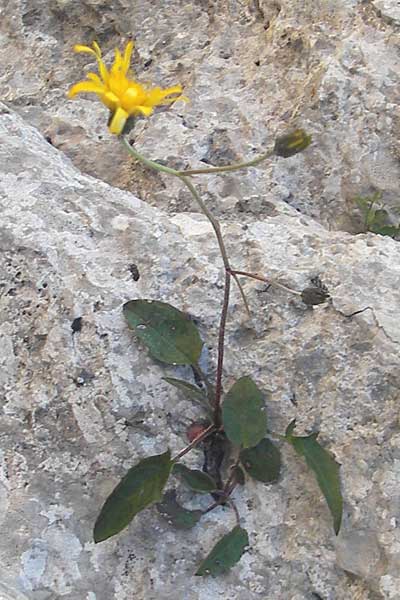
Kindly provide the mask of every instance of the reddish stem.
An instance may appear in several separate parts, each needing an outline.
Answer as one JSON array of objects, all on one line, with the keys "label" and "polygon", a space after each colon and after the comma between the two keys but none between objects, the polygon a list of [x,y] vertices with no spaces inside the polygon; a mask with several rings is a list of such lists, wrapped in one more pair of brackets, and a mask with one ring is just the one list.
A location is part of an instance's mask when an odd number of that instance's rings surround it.
[{"label": "reddish stem", "polygon": [[224,297],[219,329],[218,348],[216,383],[214,414],[214,425],[218,428],[221,424],[221,419],[220,410],[222,391],[222,378],[223,370],[224,352],[225,330],[229,303],[231,276],[230,270],[226,269],[225,272],[225,276]]}]

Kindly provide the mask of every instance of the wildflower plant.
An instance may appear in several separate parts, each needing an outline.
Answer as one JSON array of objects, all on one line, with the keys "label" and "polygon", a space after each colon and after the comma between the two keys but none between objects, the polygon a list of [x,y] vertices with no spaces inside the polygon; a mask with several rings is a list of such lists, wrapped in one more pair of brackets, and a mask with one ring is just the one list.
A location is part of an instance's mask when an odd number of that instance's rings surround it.
[{"label": "wildflower plant", "polygon": [[[75,84],[68,93],[71,99],[80,93],[94,93],[110,111],[109,130],[120,138],[128,153],[150,169],[175,177],[189,190],[201,211],[211,223],[220,251],[224,270],[224,288],[219,325],[217,362],[215,380],[211,381],[199,364],[203,344],[198,329],[188,316],[168,303],[151,299],[133,299],[124,304],[123,311],[128,326],[156,360],[171,366],[186,365],[193,369],[198,384],[170,377],[164,379],[187,398],[200,404],[204,410],[204,419],[191,425],[187,431],[188,443],[173,457],[168,449],[161,454],[142,458],[136,465],[132,466],[104,503],[94,527],[94,540],[98,543],[120,533],[139,512],[152,505],[177,529],[194,528],[204,514],[224,506],[232,508],[236,525],[219,540],[197,569],[196,576],[221,575],[238,562],[250,543],[249,536],[241,521],[234,498],[234,492],[251,478],[269,485],[279,480],[281,469],[281,454],[277,441],[288,443],[306,463],[315,476],[333,518],[334,532],[338,534],[341,524],[343,505],[339,475],[339,466],[331,454],[319,444],[316,433],[306,436],[294,435],[295,421],[289,424],[284,434],[273,433],[269,426],[263,393],[250,376],[240,377],[228,391],[223,388],[225,336],[232,280],[239,288],[246,310],[251,313],[239,278],[247,277],[281,287],[291,293],[298,294],[307,305],[319,304],[328,298],[327,290],[307,288],[301,292],[291,290],[261,275],[237,270],[231,264],[218,221],[205,204],[193,184],[193,177],[197,175],[224,173],[254,167],[270,158],[294,156],[308,147],[312,138],[300,129],[277,138],[273,147],[255,159],[227,166],[179,171],[144,157],[129,142],[125,132],[132,127],[131,119],[139,116],[149,117],[157,106],[171,104],[178,100],[185,100],[180,84],[167,88],[147,88],[135,81],[129,70],[133,45],[130,41],[122,54],[117,48],[111,69],[106,67],[98,44],[94,42],[92,47],[76,45],[74,51],[92,54],[97,59],[99,74],[88,73],[87,80]],[[179,504],[175,488],[164,490],[170,481],[178,482],[195,493],[212,495],[213,500],[205,510],[188,510]],[[205,453],[203,470],[189,469],[181,459],[195,448]]]}]

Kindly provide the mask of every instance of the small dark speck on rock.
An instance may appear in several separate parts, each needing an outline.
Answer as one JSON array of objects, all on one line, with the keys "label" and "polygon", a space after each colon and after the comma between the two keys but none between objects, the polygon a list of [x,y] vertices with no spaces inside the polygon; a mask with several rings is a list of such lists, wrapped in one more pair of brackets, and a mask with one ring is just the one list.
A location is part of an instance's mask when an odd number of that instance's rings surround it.
[{"label": "small dark speck on rock", "polygon": [[131,274],[133,279],[135,282],[139,280],[140,276],[140,274],[137,265],[133,263],[132,262],[129,266],[129,270]]},{"label": "small dark speck on rock", "polygon": [[83,322],[83,318],[82,317],[78,317],[74,319],[71,324],[72,334],[73,335],[76,333],[81,331]]}]

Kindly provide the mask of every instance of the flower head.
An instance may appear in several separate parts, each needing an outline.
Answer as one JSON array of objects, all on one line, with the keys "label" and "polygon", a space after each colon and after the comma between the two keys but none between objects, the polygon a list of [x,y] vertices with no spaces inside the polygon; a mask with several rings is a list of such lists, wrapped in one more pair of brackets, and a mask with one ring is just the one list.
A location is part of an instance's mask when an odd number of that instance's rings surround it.
[{"label": "flower head", "polygon": [[309,146],[312,140],[311,136],[307,134],[304,130],[298,129],[290,133],[277,138],[275,142],[274,151],[276,155],[281,157],[286,158],[293,156],[296,154],[301,152]]},{"label": "flower head", "polygon": [[111,112],[109,127],[110,132],[117,135],[121,134],[129,117],[138,115],[147,116],[151,115],[155,106],[168,105],[180,99],[187,100],[181,95],[182,87],[178,85],[163,89],[157,87],[148,89],[132,79],[128,77],[131,57],[134,42],[128,42],[123,54],[116,48],[114,62],[109,70],[102,59],[101,49],[97,43],[93,42],[92,47],[78,45],[74,45],[74,51],[92,54],[97,58],[99,74],[89,72],[86,80],[80,82],[71,87],[68,93],[68,98],[73,98],[79,93],[95,93],[103,104],[109,108]]}]

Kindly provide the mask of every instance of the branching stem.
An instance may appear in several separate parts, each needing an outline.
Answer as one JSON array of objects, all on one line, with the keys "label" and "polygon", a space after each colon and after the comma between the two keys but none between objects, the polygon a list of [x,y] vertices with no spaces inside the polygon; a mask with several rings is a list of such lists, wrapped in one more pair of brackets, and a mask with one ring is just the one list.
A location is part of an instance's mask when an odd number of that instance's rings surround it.
[{"label": "branching stem", "polygon": [[[181,180],[196,201],[201,211],[209,221],[214,231],[217,240],[225,271],[224,295],[219,327],[217,366],[215,393],[213,404],[214,416],[213,423],[200,434],[187,446],[172,459],[175,463],[207,437],[222,427],[221,415],[222,381],[224,357],[224,348],[226,324],[230,298],[231,278],[233,278],[238,286],[246,309],[250,316],[250,309],[238,276],[245,276],[269,283],[265,278],[242,271],[233,270],[230,265],[219,222],[210,211],[188,177],[194,175],[224,173],[256,166],[274,154],[272,150],[250,161],[222,167],[215,167],[203,169],[192,169],[180,171],[164,166],[141,155],[129,142],[126,138],[122,136],[122,142],[130,154],[146,166],[154,170],[174,176]],[[240,518],[236,505],[229,496],[232,492],[236,484],[233,470],[221,494],[221,499],[209,507],[205,512],[209,512],[222,503],[228,502],[234,511],[238,527],[240,523]],[[213,399],[209,396],[215,391],[198,365],[194,365],[194,369],[201,379],[205,382],[210,402]],[[273,284],[288,291],[299,293],[279,284]]]},{"label": "branching stem", "polygon": [[271,157],[275,151],[271,150],[267,152],[252,160],[243,162],[237,164],[225,166],[217,167],[213,167],[201,169],[191,169],[180,171],[178,175],[190,176],[194,175],[211,174],[224,173],[257,166],[262,162],[266,160]]},{"label": "branching stem", "polygon": [[282,289],[293,294],[301,296],[301,292],[294,290],[275,281],[269,280],[265,277],[247,272],[246,271],[232,270],[231,272],[232,276],[239,275],[248,277]]},{"label": "branching stem", "polygon": [[[244,297],[244,292],[237,277],[233,275],[228,256],[222,235],[220,225],[216,219],[205,204],[190,180],[183,173],[160,164],[144,157],[132,147],[127,139],[123,137],[122,139],[123,143],[130,154],[150,168],[162,172],[175,176],[181,180],[191,193],[203,214],[207,217],[215,233],[223,262],[225,271],[224,297],[219,329],[217,367],[214,408],[214,414],[215,426],[219,427],[221,423],[220,414],[220,408],[222,393],[222,377],[223,371],[224,349],[225,329],[229,304],[231,276],[234,276],[239,286],[243,299]],[[250,163],[244,163],[248,166],[253,166],[254,160]],[[247,301],[245,301],[246,308],[249,312]],[[262,161],[258,158],[255,164]]]}]

